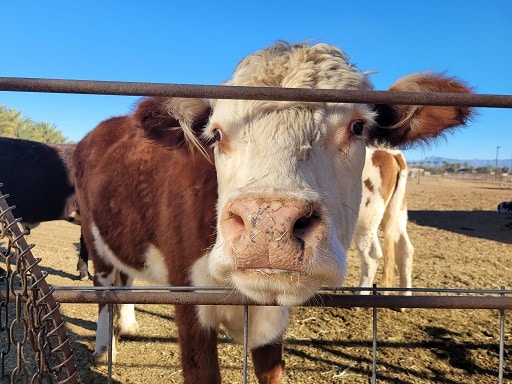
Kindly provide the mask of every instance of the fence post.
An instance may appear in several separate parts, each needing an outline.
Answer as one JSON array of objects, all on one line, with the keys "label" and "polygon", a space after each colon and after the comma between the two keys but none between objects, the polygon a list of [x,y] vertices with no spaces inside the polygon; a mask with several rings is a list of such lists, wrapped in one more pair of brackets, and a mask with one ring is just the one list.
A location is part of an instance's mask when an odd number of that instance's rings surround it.
[{"label": "fence post", "polygon": [[[372,309],[372,331],[373,335],[372,350],[372,376],[371,383],[376,384],[377,359],[377,308],[375,305]],[[377,288],[376,284],[373,284],[372,294],[377,296]]]}]

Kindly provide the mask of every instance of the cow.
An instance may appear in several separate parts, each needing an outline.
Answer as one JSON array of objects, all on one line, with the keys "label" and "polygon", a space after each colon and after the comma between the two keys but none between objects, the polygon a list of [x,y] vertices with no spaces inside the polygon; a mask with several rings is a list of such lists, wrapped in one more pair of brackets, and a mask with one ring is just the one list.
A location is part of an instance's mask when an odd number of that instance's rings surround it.
[{"label": "cow", "polygon": [[500,213],[504,213],[511,214],[512,212],[512,201],[505,201],[500,203],[499,203],[497,207],[497,212]]},{"label": "cow", "polygon": [[[79,207],[74,188],[73,172],[71,170],[71,157],[76,145],[72,144],[60,144],[44,143],[21,139],[0,137],[0,180],[2,192],[9,195],[6,201],[15,206],[13,213],[14,217],[21,218],[21,225],[28,231],[45,221],[64,220],[80,225]],[[80,239],[80,248],[77,269],[81,279],[88,277],[87,265],[88,261],[88,255],[83,239]]]},{"label": "cow", "polygon": [[[320,287],[342,285],[346,275],[346,251],[350,244],[358,215],[362,190],[362,176],[366,144],[383,143],[391,146],[406,145],[435,138],[445,130],[464,124],[472,113],[468,107],[447,107],[259,100],[189,99],[155,97],[142,100],[131,114],[103,121],[79,142],[73,156],[76,184],[84,238],[94,265],[95,286],[131,285],[134,278],[148,280],[153,284],[228,287],[243,294],[258,304],[249,308],[248,346],[251,352],[258,383],[279,383],[283,369],[283,337],[288,321],[289,306],[299,305],[311,298]],[[242,59],[225,85],[356,90],[372,90],[367,74],[357,69],[338,47],[322,43],[313,45],[279,42]],[[238,342],[243,334],[243,307],[175,305],[184,383],[221,383],[217,351],[217,329],[221,323]],[[397,81],[389,90],[470,93],[470,89],[456,79],[432,73],[412,74]],[[116,360],[118,334],[137,332],[137,326],[132,304],[118,307],[111,357]],[[105,360],[109,342],[107,306],[99,305],[94,358],[98,363]]]},{"label": "cow", "polygon": [[[353,241],[360,257],[361,269],[359,287],[371,287],[374,281],[379,259],[384,256],[383,281],[382,286],[391,288],[393,279],[395,262],[398,269],[401,288],[412,288],[412,266],[414,249],[407,232],[407,206],[406,202],[407,164],[403,153],[398,150],[381,147],[368,147],[366,153],[366,158],[362,176],[363,183],[361,203]],[[384,253],[379,241],[379,226],[382,230],[383,234]],[[409,295],[411,291],[401,291],[402,294]],[[370,291],[358,291],[362,294],[368,294]]]}]

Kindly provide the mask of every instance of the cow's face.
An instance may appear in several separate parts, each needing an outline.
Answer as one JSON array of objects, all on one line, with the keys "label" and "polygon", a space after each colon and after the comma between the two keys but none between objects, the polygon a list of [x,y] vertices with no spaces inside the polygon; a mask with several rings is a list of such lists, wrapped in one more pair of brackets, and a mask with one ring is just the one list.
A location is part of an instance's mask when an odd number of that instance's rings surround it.
[{"label": "cow's face", "polygon": [[[300,304],[310,297],[322,286],[339,286],[346,276],[346,254],[357,219],[361,196],[362,174],[365,158],[365,143],[375,132],[377,127],[375,108],[364,104],[279,102],[273,101],[216,100],[212,102],[212,114],[204,135],[213,143],[218,179],[217,238],[209,259],[209,271],[217,279],[235,287],[259,303]],[[279,44],[249,57],[240,63],[228,85],[270,86],[299,88],[372,89],[367,77],[347,62],[342,52],[323,43],[312,47]],[[387,117],[388,121],[402,117],[397,116]],[[407,135],[402,132],[403,142]],[[386,132],[386,138],[393,136]]]},{"label": "cow's face", "polygon": [[212,134],[222,135],[215,147],[215,162],[218,174],[219,187],[217,244],[210,259],[210,267],[217,278],[229,279],[243,292],[259,301],[266,302],[277,300],[281,304],[298,303],[312,295],[321,285],[336,286],[342,283],[346,274],[345,255],[357,218],[361,195],[361,176],[365,155],[365,145],[362,137],[365,126],[372,124],[372,112],[362,105],[290,105],[284,106],[260,104],[259,109],[251,101],[219,101],[215,106],[209,129]]}]

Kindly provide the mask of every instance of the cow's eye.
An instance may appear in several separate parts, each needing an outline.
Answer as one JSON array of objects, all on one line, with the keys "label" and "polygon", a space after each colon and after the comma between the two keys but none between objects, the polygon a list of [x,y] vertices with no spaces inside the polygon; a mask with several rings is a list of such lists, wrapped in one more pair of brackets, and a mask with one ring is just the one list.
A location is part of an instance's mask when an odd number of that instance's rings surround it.
[{"label": "cow's eye", "polygon": [[216,128],[214,130],[213,128],[212,135],[213,135],[211,141],[212,144],[218,142],[222,139],[222,133],[220,129]]},{"label": "cow's eye", "polygon": [[357,136],[359,136],[363,134],[364,126],[364,121],[362,120],[356,120],[352,122],[351,121],[350,128],[351,133]]}]

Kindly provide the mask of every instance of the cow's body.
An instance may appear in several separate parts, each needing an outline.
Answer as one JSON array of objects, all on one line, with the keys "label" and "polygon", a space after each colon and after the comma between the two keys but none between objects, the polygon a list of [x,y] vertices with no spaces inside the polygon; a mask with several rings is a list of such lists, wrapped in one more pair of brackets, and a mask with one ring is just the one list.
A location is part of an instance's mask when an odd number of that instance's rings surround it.
[{"label": "cow's body", "polygon": [[512,212],[512,201],[505,201],[500,203],[499,203],[497,207],[497,212],[500,213],[504,213],[511,214]]},{"label": "cow's body", "polygon": [[[383,141],[391,145],[404,144],[437,136],[444,129],[464,123],[470,112],[467,108],[414,107],[333,103],[215,100],[210,105],[201,100],[153,98],[141,102],[134,114],[103,122],[78,144],[74,157],[76,179],[84,236],[95,265],[95,285],[116,285],[118,271],[123,284],[130,284],[132,278],[142,278],[160,284],[232,287],[261,304],[278,304],[283,306],[255,306],[249,310],[249,343],[259,383],[279,383],[282,371],[282,339],[288,320],[288,305],[300,304],[312,296],[319,287],[342,284],[345,276],[345,255],[355,227],[361,197],[362,175],[366,143]],[[367,77],[346,61],[344,54],[335,47],[322,44],[312,46],[281,43],[243,59],[226,85],[353,89],[372,89]],[[216,329],[222,322],[237,340],[243,333],[243,311],[239,307],[178,305],[176,311],[185,383],[220,382],[216,348]],[[434,75],[421,75],[402,79],[391,89],[420,91],[469,92],[460,82]],[[106,308],[100,305],[95,354],[97,359],[103,358],[108,344]],[[120,312],[121,331],[131,332],[137,329],[132,306],[123,306]],[[198,148],[202,139],[208,141],[215,161],[215,170]]]},{"label": "cow's body", "polygon": [[[395,262],[399,270],[400,288],[410,288],[412,284],[412,266],[414,249],[407,233],[407,205],[406,200],[407,164],[404,155],[398,150],[379,148],[367,148],[365,167],[363,171],[363,191],[358,220],[354,234],[354,243],[360,255],[361,263],[360,287],[372,287],[378,265],[378,260],[384,256],[384,273],[382,286],[391,288],[393,279]],[[382,230],[384,246],[382,250],[379,240],[379,226]]]},{"label": "cow's body", "polygon": [[[22,219],[22,224],[26,229],[35,228],[40,222],[58,220],[64,220],[80,225],[79,209],[74,189],[73,173],[71,169],[71,159],[75,144],[58,144],[42,143],[28,140],[0,137],[0,179],[2,192],[9,194],[8,202],[16,207],[13,211],[14,217]],[[81,278],[87,277],[87,252],[82,240],[77,267]]]}]

